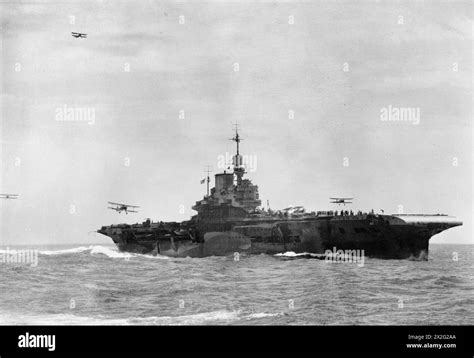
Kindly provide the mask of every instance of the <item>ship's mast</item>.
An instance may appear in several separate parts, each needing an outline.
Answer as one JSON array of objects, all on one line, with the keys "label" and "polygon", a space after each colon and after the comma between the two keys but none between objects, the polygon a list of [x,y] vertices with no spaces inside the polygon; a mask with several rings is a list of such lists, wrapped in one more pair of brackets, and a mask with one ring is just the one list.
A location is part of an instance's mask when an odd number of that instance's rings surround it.
[{"label": "ship's mast", "polygon": [[209,197],[209,192],[210,176],[210,172],[211,166],[206,166],[207,178],[206,177],[207,191],[207,197]]},{"label": "ship's mast", "polygon": [[236,155],[238,156],[240,154],[239,151],[240,137],[238,133],[238,124],[235,124],[235,136],[231,139],[236,142]]},{"label": "ship's mast", "polygon": [[242,164],[242,157],[240,154],[239,149],[240,141],[242,140],[239,135],[238,130],[238,124],[236,123],[234,124],[235,128],[235,133],[234,138],[230,139],[237,143],[236,144],[236,155],[234,155],[233,160],[234,169],[234,173],[237,177],[237,185],[240,185],[242,181],[242,178],[245,173],[245,169]]}]

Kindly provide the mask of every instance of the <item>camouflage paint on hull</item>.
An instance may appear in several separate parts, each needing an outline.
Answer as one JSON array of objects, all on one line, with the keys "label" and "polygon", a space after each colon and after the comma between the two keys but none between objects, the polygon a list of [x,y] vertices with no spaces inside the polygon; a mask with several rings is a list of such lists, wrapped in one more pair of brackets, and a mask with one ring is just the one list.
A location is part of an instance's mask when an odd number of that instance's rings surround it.
[{"label": "camouflage paint on hull", "polygon": [[233,223],[217,221],[206,225],[206,229],[228,227],[226,231],[209,231],[199,234],[203,228],[196,224],[198,240],[186,236],[174,237],[157,237],[154,227],[136,229],[125,226],[121,228],[112,226],[102,228],[99,232],[112,238],[119,250],[144,254],[157,254],[174,257],[199,257],[229,255],[235,253],[262,254],[274,254],[291,251],[298,253],[305,252],[323,254],[328,250],[364,250],[364,256],[388,259],[404,259],[412,257],[427,257],[429,246],[429,239],[434,235],[451,227],[462,225],[459,221],[451,217],[436,215],[355,215],[345,216],[314,217],[299,219],[244,219]]}]

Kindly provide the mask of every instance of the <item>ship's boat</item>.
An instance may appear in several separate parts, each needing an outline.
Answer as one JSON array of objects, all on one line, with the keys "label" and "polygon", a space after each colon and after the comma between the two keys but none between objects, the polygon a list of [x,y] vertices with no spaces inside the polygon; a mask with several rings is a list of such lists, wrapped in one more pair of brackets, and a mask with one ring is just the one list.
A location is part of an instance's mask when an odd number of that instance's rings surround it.
[{"label": "ship's boat", "polygon": [[372,212],[330,211],[307,212],[301,207],[292,207],[281,210],[262,209],[257,186],[244,177],[245,169],[239,146],[241,140],[237,130],[233,139],[236,143],[237,151],[233,158],[233,171],[215,174],[215,187],[209,190],[209,175],[207,179],[207,194],[192,207],[198,213],[186,222],[152,222],[149,218],[144,223],[103,226],[98,232],[112,238],[119,250],[129,252],[180,257],[198,257],[228,255],[237,253],[260,254],[274,254],[286,252],[319,254],[324,256],[336,252],[362,252],[365,256],[391,259],[420,258],[428,259],[429,238],[452,227],[462,225],[461,221],[448,215],[406,214],[385,215]]}]

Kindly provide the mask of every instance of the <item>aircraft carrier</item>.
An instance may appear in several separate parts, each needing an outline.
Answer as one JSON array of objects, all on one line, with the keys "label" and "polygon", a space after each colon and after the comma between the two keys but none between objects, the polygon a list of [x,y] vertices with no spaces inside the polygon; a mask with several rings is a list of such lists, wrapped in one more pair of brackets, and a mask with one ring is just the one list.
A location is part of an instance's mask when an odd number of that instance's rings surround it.
[{"label": "aircraft carrier", "polygon": [[236,144],[236,153],[233,157],[233,168],[231,172],[219,173],[215,175],[215,187],[209,191],[209,176],[207,177],[208,193],[192,207],[198,213],[189,220],[181,222],[154,222],[149,219],[141,223],[104,226],[96,232],[111,237],[120,251],[137,253],[178,257],[198,257],[226,255],[238,253],[257,254],[273,254],[289,252],[325,255],[329,251],[341,250],[345,252],[362,249],[365,256],[389,259],[428,258],[429,241],[431,237],[452,227],[462,225],[462,222],[454,217],[441,214],[399,214],[387,215],[370,212],[335,210],[306,212],[302,207],[292,207],[281,210],[262,209],[257,186],[243,176],[246,174],[242,156],[240,152],[240,137],[237,129],[233,138]]}]

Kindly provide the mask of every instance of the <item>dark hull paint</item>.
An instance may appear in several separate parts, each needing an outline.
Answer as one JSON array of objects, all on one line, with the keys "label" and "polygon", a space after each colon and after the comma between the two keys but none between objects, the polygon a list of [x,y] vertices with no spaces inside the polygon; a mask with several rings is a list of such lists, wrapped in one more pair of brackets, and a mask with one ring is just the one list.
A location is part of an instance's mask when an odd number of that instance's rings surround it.
[{"label": "dark hull paint", "polygon": [[[157,237],[152,227],[146,228],[140,227],[119,229],[112,226],[102,228],[99,232],[112,238],[120,251],[177,257],[199,257],[229,255],[235,253],[262,254],[274,254],[291,251],[298,253],[308,252],[323,255],[328,249],[332,252],[339,250],[364,250],[364,256],[388,259],[427,258],[430,238],[434,235],[451,227],[462,224],[451,217],[435,216],[412,216],[407,220],[402,216],[379,215],[361,217],[360,216],[294,219],[279,220],[275,219],[238,220],[230,227],[229,222],[215,222],[213,226],[206,223],[206,230],[196,225],[201,234],[197,241],[188,237]],[[213,227],[229,227],[228,231],[209,231]]]}]

